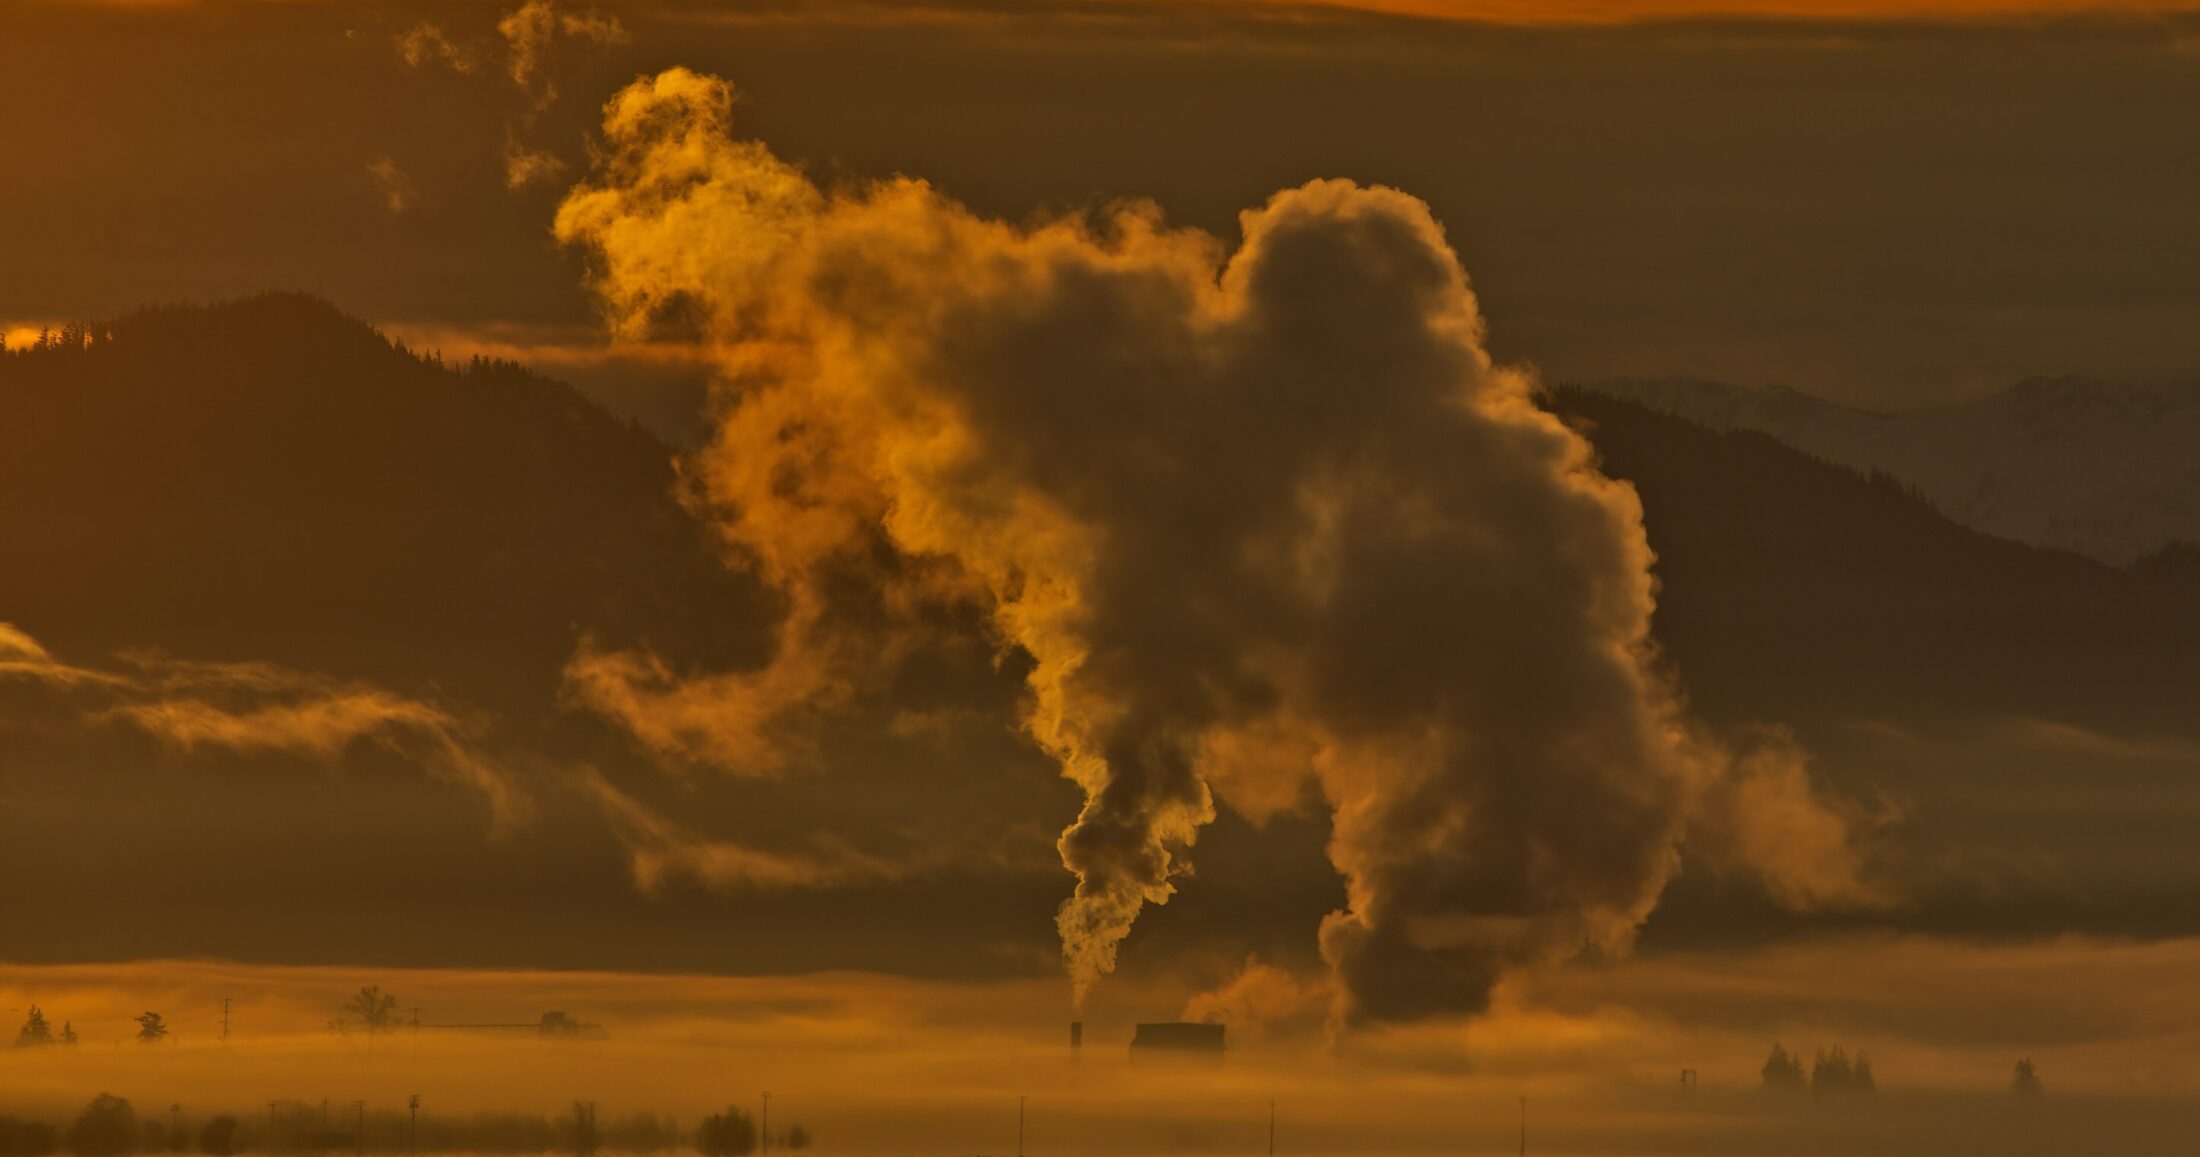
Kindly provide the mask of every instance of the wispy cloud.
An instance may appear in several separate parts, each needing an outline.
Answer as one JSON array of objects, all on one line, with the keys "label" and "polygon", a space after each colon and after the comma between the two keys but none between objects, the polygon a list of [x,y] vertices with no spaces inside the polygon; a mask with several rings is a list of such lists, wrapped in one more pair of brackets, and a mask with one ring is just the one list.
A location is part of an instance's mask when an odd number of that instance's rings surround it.
[{"label": "wispy cloud", "polygon": [[366,171],[379,194],[383,205],[392,214],[402,214],[413,207],[417,199],[411,176],[389,157],[380,156],[366,164]]},{"label": "wispy cloud", "polygon": [[408,67],[419,69],[441,66],[463,74],[471,73],[476,65],[473,54],[452,40],[444,31],[441,25],[431,22],[423,22],[396,36],[396,46],[400,57]]},{"label": "wispy cloud", "polygon": [[723,892],[761,892],[821,889],[876,884],[959,870],[1038,873],[1051,862],[1051,850],[1037,831],[1012,829],[984,838],[911,840],[916,850],[883,853],[860,848],[834,835],[814,834],[788,850],[769,849],[734,839],[704,836],[629,795],[592,768],[574,774],[574,786],[597,805],[629,853],[634,883],[643,893],[655,893],[674,882],[683,880]]},{"label": "wispy cloud", "polygon": [[1586,27],[1705,21],[1817,24],[1937,24],[2029,21],[2058,18],[2147,18],[2200,11],[2197,0],[1220,0],[1199,4],[1166,3],[1162,0],[1068,0],[1008,5],[976,0],[926,0],[907,4],[890,0],[791,0],[731,6],[677,5],[658,10],[659,19],[729,25],[839,24],[843,25],[1002,26],[1024,21],[1065,21],[1096,28],[1141,19],[1192,22],[1236,15],[1300,24],[1365,16],[1522,27]]},{"label": "wispy cloud", "polygon": [[562,176],[566,167],[563,161],[548,151],[530,149],[514,135],[509,135],[504,155],[507,188],[516,190],[537,184],[552,183]]},{"label": "wispy cloud", "polygon": [[526,819],[531,803],[507,769],[479,749],[474,726],[443,707],[368,684],[297,671],[271,664],[194,662],[145,653],[131,654],[114,667],[96,668],[62,662],[21,629],[0,622],[0,678],[94,693],[100,701],[85,714],[90,722],[130,725],[183,752],[211,748],[245,753],[276,752],[333,761],[356,744],[371,744],[399,755],[437,777],[479,793],[489,805],[494,826],[503,831]]},{"label": "wispy cloud", "polygon": [[912,873],[914,865],[866,853],[838,841],[818,839],[810,849],[791,852],[771,851],[730,840],[700,837],[624,793],[592,769],[578,774],[577,781],[583,791],[597,802],[628,849],[636,886],[645,892],[655,892],[674,879],[687,879],[719,890],[764,891],[823,888],[896,879]]},{"label": "wispy cloud", "polygon": [[128,681],[113,675],[61,662],[31,637],[11,624],[0,622],[0,681],[13,679],[68,686],[83,685],[129,687]]},{"label": "wispy cloud", "polygon": [[561,41],[600,45],[624,44],[631,38],[618,18],[595,10],[578,11],[562,10],[548,0],[529,0],[500,19],[497,30],[506,43],[507,71],[512,83],[530,95],[538,110],[556,101],[558,93],[550,74],[550,59]]}]

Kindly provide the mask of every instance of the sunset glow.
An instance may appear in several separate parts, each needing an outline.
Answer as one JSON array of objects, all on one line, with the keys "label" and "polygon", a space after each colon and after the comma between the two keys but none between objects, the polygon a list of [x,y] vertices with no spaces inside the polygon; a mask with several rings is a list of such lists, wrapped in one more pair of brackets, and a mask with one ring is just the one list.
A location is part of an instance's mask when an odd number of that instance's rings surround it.
[{"label": "sunset glow", "polygon": [[0,101],[13,127],[0,190],[0,1033],[0,1157],[546,1157],[1364,1155],[2145,1154],[2180,1151],[2200,1127],[2200,593],[2199,149],[2200,5],[2049,0],[922,0],[125,0],[0,5]]}]

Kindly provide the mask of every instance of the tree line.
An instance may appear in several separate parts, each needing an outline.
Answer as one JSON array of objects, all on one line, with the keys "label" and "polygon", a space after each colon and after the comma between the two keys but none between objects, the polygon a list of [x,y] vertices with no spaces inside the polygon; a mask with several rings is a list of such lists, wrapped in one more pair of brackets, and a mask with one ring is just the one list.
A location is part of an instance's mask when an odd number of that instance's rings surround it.
[{"label": "tree line", "polygon": [[[65,1020],[57,1031],[43,1010],[35,1003],[29,1006],[27,1018],[19,1029],[14,1042],[16,1047],[71,1046],[80,1042],[72,1021]],[[170,1032],[161,1013],[146,1011],[131,1019],[138,1027],[134,1037],[141,1043],[157,1043],[169,1038]]]},{"label": "tree line", "polygon": [[0,1157],[42,1157],[59,1152],[81,1157],[118,1157],[139,1153],[200,1153],[222,1157],[237,1152],[241,1124],[234,1116],[220,1115],[201,1121],[195,1131],[184,1128],[179,1105],[172,1105],[166,1121],[152,1115],[141,1119],[129,1101],[103,1092],[94,1098],[64,1129],[42,1121],[0,1116]]},{"label": "tree line", "polygon": [[1839,1046],[1818,1051],[1807,1078],[1800,1058],[1788,1052],[1781,1043],[1776,1043],[1760,1071],[1763,1089],[1769,1092],[1798,1092],[1807,1088],[1814,1097],[1876,1092],[1876,1079],[1868,1056],[1860,1051],[1853,1056]]},{"label": "tree line", "polygon": [[[1814,1098],[1874,1093],[1877,1089],[1876,1078],[1868,1056],[1860,1051],[1852,1055],[1839,1046],[1818,1050],[1807,1076],[1801,1059],[1776,1042],[1760,1071],[1762,1091],[1778,1094],[1809,1092]],[[2044,1085],[2032,1060],[2026,1058],[2016,1061],[2010,1087],[2018,1097],[2030,1099],[2041,1095]]]},{"label": "tree line", "polygon": [[[340,1103],[279,1100],[269,1103],[265,1116],[221,1114],[187,1122],[180,1104],[171,1104],[165,1114],[140,1115],[128,1100],[101,1092],[67,1125],[0,1115],[0,1157],[128,1157],[139,1154],[195,1153],[215,1157],[244,1153],[377,1153],[562,1154],[590,1157],[600,1153],[653,1154],[690,1148],[708,1157],[746,1157],[767,1141],[752,1114],[734,1107],[702,1119],[691,1133],[683,1133],[675,1118],[642,1112],[601,1120],[594,1102],[578,1101],[562,1116],[493,1111],[451,1116],[421,1115],[412,1109],[366,1111],[359,1102]],[[813,1144],[810,1129],[799,1122],[774,1130],[768,1139],[771,1151],[798,1152]]]}]

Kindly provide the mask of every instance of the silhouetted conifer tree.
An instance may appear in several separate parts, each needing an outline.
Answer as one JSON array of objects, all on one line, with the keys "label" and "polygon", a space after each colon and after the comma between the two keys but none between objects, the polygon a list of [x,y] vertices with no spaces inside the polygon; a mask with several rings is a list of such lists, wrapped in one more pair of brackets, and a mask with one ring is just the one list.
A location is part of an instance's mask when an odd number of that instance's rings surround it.
[{"label": "silhouetted conifer tree", "polygon": [[1804,1074],[1800,1061],[1786,1050],[1782,1044],[1776,1042],[1761,1070],[1763,1090],[1784,1092],[1799,1090],[1804,1087]]},{"label": "silhouetted conifer tree", "polygon": [[20,1029],[16,1042],[17,1046],[48,1045],[55,1043],[49,1022],[39,1007],[34,1004],[29,1007],[27,1019]]},{"label": "silhouetted conifer tree", "polygon": [[694,1139],[695,1148],[706,1157],[742,1157],[754,1151],[757,1145],[758,1135],[755,1119],[738,1107],[729,1107],[724,1113],[706,1117],[698,1126]]},{"label": "silhouetted conifer tree", "polygon": [[2032,1061],[2027,1057],[2016,1062],[2012,1082],[2012,1090],[2018,1097],[2026,1099],[2038,1097],[2043,1091],[2043,1085]]}]

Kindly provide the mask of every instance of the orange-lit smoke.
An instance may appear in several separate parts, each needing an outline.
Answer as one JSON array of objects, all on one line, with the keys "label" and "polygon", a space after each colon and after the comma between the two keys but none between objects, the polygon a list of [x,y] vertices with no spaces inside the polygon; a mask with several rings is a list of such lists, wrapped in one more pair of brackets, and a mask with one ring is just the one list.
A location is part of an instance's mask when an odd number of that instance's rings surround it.
[{"label": "orange-lit smoke", "polygon": [[[1586,441],[1536,405],[1527,375],[1492,363],[1463,268],[1425,204],[1397,190],[1318,180],[1242,213],[1239,245],[1168,224],[1146,203],[1018,226],[979,217],[913,178],[833,192],[731,130],[727,85],[677,68],[636,82],[607,105],[598,171],[561,205],[557,235],[593,254],[606,312],[624,334],[699,333],[719,351],[722,424],[692,467],[700,501],[791,607],[772,666],[719,681],[680,682],[645,657],[585,651],[573,666],[575,692],[661,747],[744,771],[773,759],[768,727],[807,686],[839,693],[896,653],[920,607],[955,601],[981,609],[1003,649],[1029,656],[1023,726],[1086,795],[1058,847],[1077,884],[1057,920],[1079,998],[1105,973],[1143,907],[1170,899],[1217,798],[1257,815],[1319,797],[1332,813],[1331,855],[1350,898],[1320,929],[1338,1025],[1480,1012],[1506,970],[1625,946],[1675,870],[1686,834],[1769,878],[1773,896],[1796,905],[1874,902],[1847,818],[1815,797],[1794,753],[1770,746],[1741,762],[1690,720],[1654,661],[1652,560],[1634,491],[1598,472]],[[842,614],[851,586],[870,590],[864,615]]]}]

